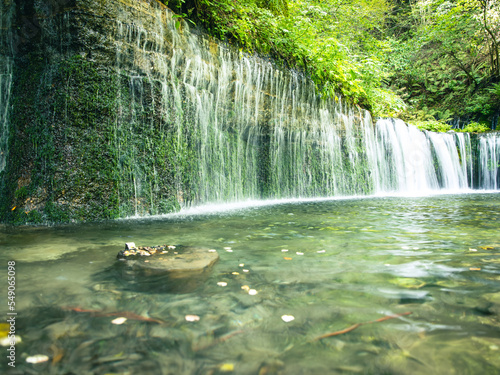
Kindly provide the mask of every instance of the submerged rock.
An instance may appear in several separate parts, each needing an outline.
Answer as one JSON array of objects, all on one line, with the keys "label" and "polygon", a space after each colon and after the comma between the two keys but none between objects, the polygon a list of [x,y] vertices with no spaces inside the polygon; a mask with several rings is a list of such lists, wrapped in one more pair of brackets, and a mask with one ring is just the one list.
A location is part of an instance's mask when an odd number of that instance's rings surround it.
[{"label": "submerged rock", "polygon": [[211,249],[202,248],[198,247],[165,245],[148,247],[144,246],[137,247],[134,243],[126,243],[125,249],[118,253],[117,258],[124,268],[123,277],[131,282],[140,289],[151,289],[175,292],[190,292],[200,285],[206,278],[209,274],[212,266],[216,263],[219,258],[219,254]]},{"label": "submerged rock", "polygon": [[167,272],[182,277],[184,273],[189,274],[193,274],[202,273],[208,270],[219,258],[218,252],[209,251],[209,249],[195,247],[166,245],[149,247],[136,247],[134,243],[127,243],[125,249],[119,252],[117,256],[119,260],[129,262],[135,267],[150,271],[153,273],[158,273]]}]

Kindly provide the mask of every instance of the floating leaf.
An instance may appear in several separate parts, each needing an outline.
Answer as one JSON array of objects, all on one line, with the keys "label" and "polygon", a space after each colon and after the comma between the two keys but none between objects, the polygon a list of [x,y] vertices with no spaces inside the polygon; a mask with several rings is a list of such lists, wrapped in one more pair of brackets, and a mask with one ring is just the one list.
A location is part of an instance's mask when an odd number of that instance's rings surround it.
[{"label": "floating leaf", "polygon": [[111,323],[116,325],[120,325],[126,322],[127,320],[127,318],[125,317],[119,317],[117,318],[112,320]]},{"label": "floating leaf", "polygon": [[20,343],[22,340],[20,336],[17,335],[9,337],[7,336],[0,339],[0,346],[6,347]]},{"label": "floating leaf", "polygon": [[10,330],[10,324],[6,323],[0,323],[0,338],[8,336],[8,334]]},{"label": "floating leaf", "polygon": [[198,315],[194,315],[190,314],[185,316],[185,320],[189,322],[195,322],[200,320],[200,317]]},{"label": "floating leaf", "polygon": [[283,321],[288,323],[289,322],[293,321],[296,318],[292,315],[282,315],[281,318]]},{"label": "floating leaf", "polygon": [[221,372],[230,372],[234,371],[234,364],[230,363],[225,363],[221,365],[219,369],[220,369]]},{"label": "floating leaf", "polygon": [[26,362],[34,364],[41,363],[45,362],[49,360],[49,357],[46,355],[38,354],[36,355],[27,357],[26,360]]}]

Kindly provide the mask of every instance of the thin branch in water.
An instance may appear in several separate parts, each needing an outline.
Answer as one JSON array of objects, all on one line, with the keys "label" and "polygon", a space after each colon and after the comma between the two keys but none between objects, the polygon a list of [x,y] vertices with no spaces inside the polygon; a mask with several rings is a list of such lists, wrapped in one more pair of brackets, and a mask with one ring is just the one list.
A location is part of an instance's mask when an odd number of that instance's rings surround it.
[{"label": "thin branch in water", "polygon": [[312,341],[312,342],[320,340],[326,338],[343,334],[350,332],[359,327],[363,325],[386,321],[386,320],[393,319],[412,314],[412,312],[405,312],[400,314],[392,315],[385,316],[376,320],[358,323],[355,324],[345,329],[338,331],[328,333],[317,337],[310,341]]}]

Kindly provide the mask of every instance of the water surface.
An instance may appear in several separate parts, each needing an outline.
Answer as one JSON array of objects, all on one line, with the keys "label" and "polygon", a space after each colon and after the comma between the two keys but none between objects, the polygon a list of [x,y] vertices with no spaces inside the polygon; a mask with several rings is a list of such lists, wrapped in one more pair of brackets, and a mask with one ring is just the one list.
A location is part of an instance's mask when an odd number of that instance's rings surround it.
[{"label": "water surface", "polygon": [[[464,194],[427,197],[379,197],[291,202],[210,214],[186,214],[144,219],[130,219],[97,224],[18,228],[3,227],[0,232],[2,279],[6,285],[7,260],[16,260],[16,283],[17,333],[23,340],[16,347],[16,369],[11,374],[208,374],[229,373],[240,374],[447,374],[497,374],[500,370],[500,194]],[[127,241],[140,245],[179,244],[217,249],[220,259],[206,279],[167,285],[163,278],[139,279],[117,267],[116,255]],[[117,326],[110,322],[125,312],[161,320],[162,324],[133,319]],[[352,325],[404,313],[411,314],[363,325],[342,334],[318,340],[321,335],[344,330]],[[38,364],[26,364],[26,358],[37,354],[49,355],[49,361]],[[6,317],[7,300],[4,292],[0,298],[0,312]],[[188,322],[185,315],[198,315],[200,321]],[[294,320],[285,323],[281,316],[293,316]],[[4,358],[0,369],[9,369]],[[95,313],[73,311],[90,310]]]}]

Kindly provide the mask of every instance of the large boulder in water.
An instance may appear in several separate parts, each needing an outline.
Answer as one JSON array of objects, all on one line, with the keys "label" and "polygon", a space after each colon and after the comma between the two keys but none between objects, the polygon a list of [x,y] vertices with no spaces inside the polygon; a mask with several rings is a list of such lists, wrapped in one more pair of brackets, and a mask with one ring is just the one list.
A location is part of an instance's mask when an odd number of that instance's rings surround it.
[{"label": "large boulder in water", "polygon": [[136,247],[134,243],[127,243],[124,250],[118,253],[117,258],[123,266],[122,276],[134,285],[134,289],[157,291],[182,292],[190,292],[200,285],[208,276],[212,267],[219,258],[217,251],[205,248],[177,245],[165,245],[148,247],[146,246]]}]

